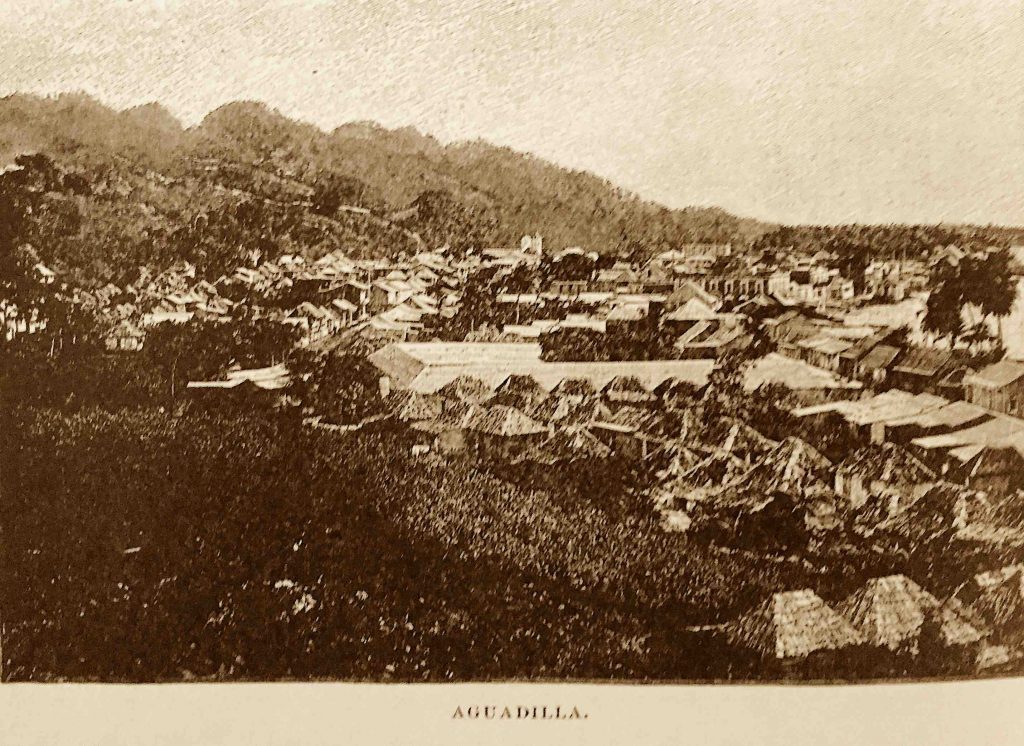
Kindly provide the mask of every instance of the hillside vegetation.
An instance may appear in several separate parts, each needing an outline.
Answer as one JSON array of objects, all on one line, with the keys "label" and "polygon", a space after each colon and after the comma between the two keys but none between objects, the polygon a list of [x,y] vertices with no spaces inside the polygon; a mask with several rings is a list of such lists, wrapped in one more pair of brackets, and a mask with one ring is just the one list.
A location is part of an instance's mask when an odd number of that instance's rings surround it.
[{"label": "hillside vegetation", "polygon": [[537,158],[480,141],[445,145],[410,128],[389,130],[373,123],[348,123],[329,133],[290,119],[259,103],[241,102],[221,106],[188,130],[157,103],[118,112],[78,93],[50,98],[16,95],[0,99],[0,157],[7,163],[26,153],[42,152],[65,177],[45,186],[45,204],[28,236],[43,258],[85,283],[115,281],[141,264],[159,265],[183,258],[198,261],[212,272],[225,271],[258,252],[263,256],[299,251],[314,254],[341,247],[358,256],[380,256],[448,243],[457,249],[515,245],[523,233],[541,233],[550,248],[578,245],[599,251],[660,250],[689,241],[748,241],[765,230],[760,224],[708,208],[669,210],[626,193],[592,174],[560,168]]}]

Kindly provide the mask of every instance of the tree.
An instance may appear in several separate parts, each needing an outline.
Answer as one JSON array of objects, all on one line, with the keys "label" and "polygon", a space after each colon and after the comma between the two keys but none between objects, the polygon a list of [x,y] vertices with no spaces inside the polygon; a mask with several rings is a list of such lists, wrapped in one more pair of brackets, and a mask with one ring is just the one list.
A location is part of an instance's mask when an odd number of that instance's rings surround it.
[{"label": "tree", "polygon": [[936,265],[932,273],[932,292],[928,298],[923,325],[926,330],[951,337],[951,346],[955,346],[962,331],[962,309],[969,304],[977,307],[985,317],[1003,318],[1011,312],[1016,295],[1016,289],[1010,269],[1011,256],[1006,248],[996,250],[969,254],[953,266],[944,262]]},{"label": "tree", "polygon": [[347,351],[342,353],[329,353],[316,357],[304,356],[304,360],[298,365],[292,380],[292,392],[302,397],[305,404],[330,421],[348,424],[356,423],[365,418],[385,412],[386,407],[380,391],[379,372],[364,356]]},{"label": "tree", "polygon": [[330,217],[336,214],[339,207],[346,205],[369,207],[368,189],[365,183],[356,178],[333,172],[328,172],[318,177],[315,182],[312,204],[313,210],[318,213]]},{"label": "tree", "polygon": [[556,258],[546,255],[542,260],[540,271],[545,281],[550,282],[554,280],[570,281],[587,280],[594,274],[596,263],[594,257],[584,253],[570,252]]},{"label": "tree", "polygon": [[294,346],[298,332],[294,327],[263,319],[237,319],[227,323],[196,321],[181,325],[161,324],[148,333],[143,353],[153,367],[164,375],[170,400],[174,400],[188,380],[200,380],[217,376],[233,363],[245,368],[273,365],[284,360]]}]

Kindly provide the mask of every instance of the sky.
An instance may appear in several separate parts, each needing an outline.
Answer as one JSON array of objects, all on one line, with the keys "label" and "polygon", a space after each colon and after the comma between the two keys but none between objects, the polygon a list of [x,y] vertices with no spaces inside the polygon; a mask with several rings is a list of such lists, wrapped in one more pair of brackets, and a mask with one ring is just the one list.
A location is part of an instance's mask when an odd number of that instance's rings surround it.
[{"label": "sky", "polygon": [[389,127],[412,126],[445,142],[479,138],[536,154],[565,166],[592,171],[631,191],[669,206],[716,205],[741,215],[789,223],[896,222],[963,222],[1024,225],[1024,0],[923,1],[833,0],[666,1],[302,0],[0,0],[0,93],[85,91],[117,109],[158,100],[188,125],[229,100],[260,100],[286,114],[329,129],[348,121],[373,120]]}]

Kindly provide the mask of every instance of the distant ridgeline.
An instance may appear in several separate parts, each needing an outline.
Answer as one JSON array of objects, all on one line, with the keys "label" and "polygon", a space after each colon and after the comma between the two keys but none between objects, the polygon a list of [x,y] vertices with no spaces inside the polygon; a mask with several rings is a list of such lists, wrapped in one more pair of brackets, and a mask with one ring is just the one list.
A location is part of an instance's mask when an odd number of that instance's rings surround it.
[{"label": "distant ridgeline", "polygon": [[917,252],[941,243],[1010,243],[1017,234],[1002,229],[893,227],[781,228],[737,217],[716,208],[670,209],[642,200],[589,173],[564,169],[528,155],[478,141],[445,145],[410,128],[389,130],[372,123],[348,123],[328,133],[252,102],[230,103],[210,113],[198,126],[187,129],[157,103],[117,112],[81,94],[46,98],[18,94],[0,99],[0,238],[2,252],[29,243],[41,259],[73,283],[85,286],[133,280],[142,265],[158,271],[181,259],[193,262],[204,274],[216,276],[243,264],[290,253],[315,257],[340,248],[355,257],[380,257],[450,245],[455,252],[516,244],[522,234],[543,234],[546,247],[582,246],[598,252],[645,256],[696,242],[723,243],[759,249],[798,244],[840,249],[863,246],[882,253]]}]

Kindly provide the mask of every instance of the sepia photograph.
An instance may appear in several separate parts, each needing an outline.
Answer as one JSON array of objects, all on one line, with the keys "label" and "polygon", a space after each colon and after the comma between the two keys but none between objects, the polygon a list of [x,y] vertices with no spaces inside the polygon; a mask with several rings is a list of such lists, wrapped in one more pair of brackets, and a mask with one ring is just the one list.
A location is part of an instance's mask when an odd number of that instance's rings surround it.
[{"label": "sepia photograph", "polygon": [[[0,677],[3,684],[228,684],[246,682],[653,684],[759,692],[780,684],[860,693],[891,684],[999,679],[1024,675],[1024,11],[1022,2],[637,2],[245,0],[2,0],[0,27]],[[439,719],[594,720],[595,709],[555,687],[541,697],[451,697],[436,707]]]}]

